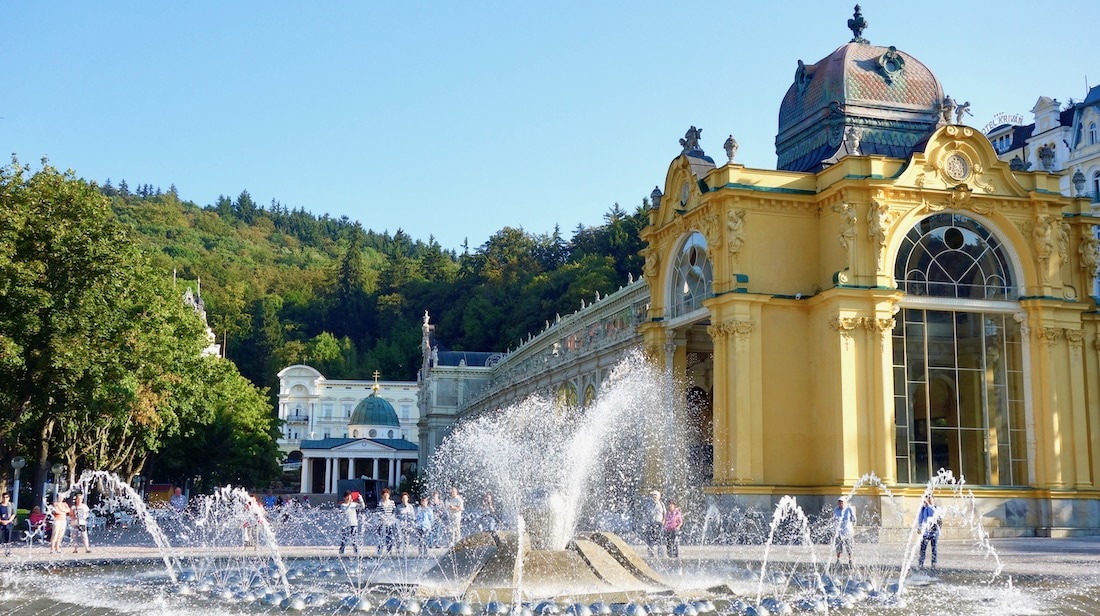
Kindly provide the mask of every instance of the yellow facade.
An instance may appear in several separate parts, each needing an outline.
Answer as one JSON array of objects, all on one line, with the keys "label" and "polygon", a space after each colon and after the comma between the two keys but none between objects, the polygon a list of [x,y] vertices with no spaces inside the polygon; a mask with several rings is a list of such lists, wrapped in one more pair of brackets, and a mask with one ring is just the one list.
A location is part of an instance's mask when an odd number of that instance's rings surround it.
[{"label": "yellow facade", "polygon": [[[1100,317],[1091,291],[1098,258],[1092,225],[1099,223],[1085,199],[1060,195],[1059,176],[1038,172],[1011,173],[979,131],[962,125],[942,125],[910,159],[849,155],[815,173],[748,169],[732,162],[716,168],[685,152],[670,164],[659,205],[642,235],[647,242],[645,275],[652,297],[649,322],[641,327],[651,356],[690,376],[694,356],[711,354],[706,373],[689,377],[708,391],[713,461],[707,491],[713,495],[835,495],[874,472],[895,494],[920,493],[926,468],[942,460],[994,509],[1007,498],[1026,498],[1032,529],[1097,529],[1097,501],[1100,497]],[[908,258],[922,221],[934,220],[990,232],[989,242],[1008,275],[1006,296],[989,302],[971,296],[943,297],[913,291],[939,287],[898,281],[899,261]],[[917,350],[929,357],[980,355],[981,366],[954,366],[947,379],[930,366],[915,367]],[[937,231],[942,254],[978,248],[959,231]],[[934,350],[933,328],[954,328],[955,350]],[[710,274],[704,300],[683,291],[701,274]],[[991,342],[973,342],[966,333],[985,327]],[[1058,500],[1072,502],[1075,513],[1058,513]],[[964,469],[981,469],[981,477],[965,476]],[[920,261],[934,274],[935,258]],[[684,252],[689,240],[698,250]]]}]

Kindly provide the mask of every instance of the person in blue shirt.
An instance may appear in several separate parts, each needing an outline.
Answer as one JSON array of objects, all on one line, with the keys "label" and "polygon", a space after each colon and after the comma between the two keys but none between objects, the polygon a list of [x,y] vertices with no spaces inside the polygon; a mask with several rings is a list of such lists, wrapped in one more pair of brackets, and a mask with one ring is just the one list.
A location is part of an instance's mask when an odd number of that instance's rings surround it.
[{"label": "person in blue shirt", "polygon": [[836,526],[836,549],[837,563],[839,563],[842,553],[846,551],[848,558],[849,566],[852,566],[852,543],[854,535],[854,529],[856,518],[856,512],[854,508],[848,505],[847,500],[844,496],[838,497],[838,505],[834,511],[834,519]]},{"label": "person in blue shirt", "polygon": [[931,545],[931,569],[935,572],[937,565],[937,546],[939,531],[942,523],[940,514],[934,504],[932,494],[927,494],[925,498],[917,519],[918,528],[922,535],[920,550],[919,567],[923,570],[927,548]]}]

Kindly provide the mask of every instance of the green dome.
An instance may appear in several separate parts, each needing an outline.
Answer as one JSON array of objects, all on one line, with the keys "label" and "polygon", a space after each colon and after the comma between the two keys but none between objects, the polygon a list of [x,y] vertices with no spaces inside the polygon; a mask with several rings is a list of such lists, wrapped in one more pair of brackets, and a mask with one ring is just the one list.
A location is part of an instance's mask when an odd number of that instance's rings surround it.
[{"label": "green dome", "polygon": [[400,427],[399,419],[392,405],[384,399],[377,397],[376,392],[359,402],[353,411],[348,425],[377,426],[387,426]]}]

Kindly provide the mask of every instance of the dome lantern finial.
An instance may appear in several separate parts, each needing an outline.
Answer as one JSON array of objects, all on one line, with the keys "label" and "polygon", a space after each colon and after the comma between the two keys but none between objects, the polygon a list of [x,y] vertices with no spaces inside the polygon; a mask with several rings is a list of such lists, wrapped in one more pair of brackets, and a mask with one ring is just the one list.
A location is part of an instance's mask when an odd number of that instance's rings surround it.
[{"label": "dome lantern finial", "polygon": [[848,27],[853,33],[853,37],[850,42],[864,44],[869,44],[868,40],[862,37],[862,33],[869,25],[862,15],[860,5],[856,4],[854,8],[854,13],[853,18],[849,19],[847,23]]},{"label": "dome lantern finial", "polygon": [[372,387],[373,392],[376,394],[380,389],[379,380],[380,376],[380,372],[376,369],[373,373],[375,381]]}]

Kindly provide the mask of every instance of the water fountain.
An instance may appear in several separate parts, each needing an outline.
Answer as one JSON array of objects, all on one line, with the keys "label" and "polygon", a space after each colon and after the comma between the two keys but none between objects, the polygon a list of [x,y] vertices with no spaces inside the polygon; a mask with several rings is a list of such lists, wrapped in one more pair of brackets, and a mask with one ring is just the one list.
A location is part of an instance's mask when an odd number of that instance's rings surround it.
[{"label": "water fountain", "polygon": [[134,510],[137,522],[131,529],[110,528],[93,537],[93,560],[47,556],[44,548],[22,547],[0,567],[0,614],[268,613],[290,611],[317,614],[360,612],[441,616],[567,614],[574,616],[674,614],[678,616],[833,611],[866,614],[947,613],[1039,614],[1068,608],[1095,614],[1100,579],[1070,580],[1039,574],[1008,577],[976,513],[965,481],[943,470],[925,488],[937,497],[944,523],[959,539],[941,549],[942,572],[934,576],[914,569],[920,534],[913,508],[871,474],[859,480],[846,495],[859,507],[871,493],[883,505],[861,511],[855,566],[833,564],[832,509],[805,510],[797,497],[785,496],[770,510],[721,509],[714,504],[689,508],[684,559],[644,558],[634,549],[641,543],[632,523],[640,495],[652,488],[696,504],[682,476],[644,465],[651,459],[675,459],[680,444],[668,431],[667,379],[637,358],[628,359],[609,377],[598,400],[582,412],[536,398],[464,424],[440,450],[431,474],[437,490],[457,486],[467,495],[467,530],[478,528],[477,496],[493,493],[500,522],[494,531],[470,532],[453,549],[378,557],[369,549],[356,556],[336,556],[341,521],[334,509],[291,506],[279,512],[258,508],[245,490],[226,487],[204,497],[186,514],[148,508],[137,493],[111,473],[85,472],[74,488],[93,495],[102,508]]}]

